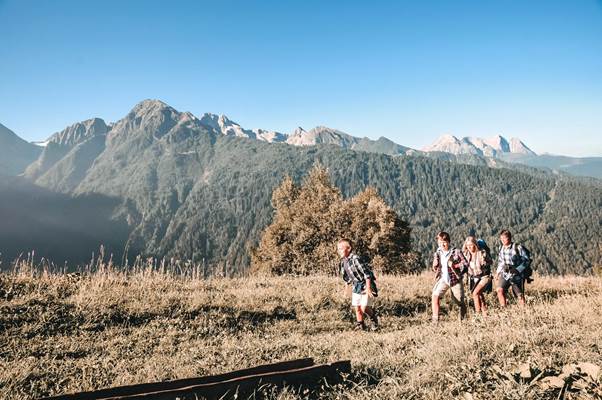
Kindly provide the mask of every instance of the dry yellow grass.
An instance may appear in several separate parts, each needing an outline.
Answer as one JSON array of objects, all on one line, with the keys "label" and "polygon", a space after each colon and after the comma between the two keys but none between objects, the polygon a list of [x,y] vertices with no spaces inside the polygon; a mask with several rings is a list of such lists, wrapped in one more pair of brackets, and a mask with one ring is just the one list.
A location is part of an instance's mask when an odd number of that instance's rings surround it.
[{"label": "dry yellow grass", "polygon": [[[442,321],[437,327],[430,324],[430,276],[383,276],[378,280],[381,294],[378,300],[382,329],[377,332],[357,332],[352,330],[352,314],[339,281],[333,277],[224,278],[205,280],[176,277],[170,274],[141,270],[126,275],[109,269],[83,276],[21,272],[0,275],[0,398],[21,399],[128,384],[212,374],[270,362],[312,356],[318,363],[350,359],[354,369],[350,382],[318,394],[328,398],[360,399],[373,398],[406,398],[423,399],[460,398],[470,392],[474,398],[558,398],[560,389],[544,389],[541,385],[500,378],[499,370],[511,373],[519,364],[527,362],[536,369],[549,373],[558,372],[567,364],[586,361],[602,366],[602,314],[602,279],[591,277],[539,277],[528,288],[528,307],[522,310],[515,304],[504,310],[493,306],[486,321],[472,317],[460,324],[444,303]],[[601,398],[600,381],[579,392],[564,392],[565,398]],[[282,399],[303,397],[288,391],[271,393]],[[491,294],[488,303],[495,304]]]}]

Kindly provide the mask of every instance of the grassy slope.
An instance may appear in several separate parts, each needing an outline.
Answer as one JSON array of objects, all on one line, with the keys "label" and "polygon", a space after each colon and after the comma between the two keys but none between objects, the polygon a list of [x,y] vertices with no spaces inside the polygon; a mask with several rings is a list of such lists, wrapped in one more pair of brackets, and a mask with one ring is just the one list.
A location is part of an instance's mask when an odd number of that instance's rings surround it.
[{"label": "grassy slope", "polygon": [[[335,388],[325,395],[342,398],[450,398],[469,390],[478,398],[557,398],[558,390],[546,392],[537,384],[531,386],[501,379],[496,375],[494,365],[510,373],[519,363],[530,362],[533,367],[558,371],[568,363],[586,361],[601,365],[602,281],[598,278],[538,278],[528,289],[529,308],[524,312],[515,305],[506,310],[494,308],[485,322],[471,318],[460,325],[451,311],[437,327],[429,324],[431,276],[407,277],[384,276],[380,279],[381,295],[378,304],[382,319],[382,330],[374,332],[353,332],[347,300],[343,299],[340,282],[333,277],[215,279],[211,280],[179,279],[166,274],[139,271],[128,276],[111,271],[82,278],[65,275],[32,276],[26,273],[0,275],[0,398],[19,399],[119,385],[211,374],[269,362],[304,357],[313,357],[319,362],[351,359],[354,369],[353,379],[359,385]],[[600,385],[594,388],[590,398],[601,398]],[[280,398],[295,397],[284,392]]]}]

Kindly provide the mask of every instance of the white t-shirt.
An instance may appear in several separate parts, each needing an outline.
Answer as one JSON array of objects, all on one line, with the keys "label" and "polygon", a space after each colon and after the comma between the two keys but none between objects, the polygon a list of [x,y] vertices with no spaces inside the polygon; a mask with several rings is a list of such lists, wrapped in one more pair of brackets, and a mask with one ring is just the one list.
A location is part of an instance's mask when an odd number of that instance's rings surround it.
[{"label": "white t-shirt", "polygon": [[439,248],[438,250],[439,254],[439,258],[441,267],[441,279],[448,284],[450,284],[451,283],[448,266],[448,261],[451,256],[452,252],[452,251],[451,247],[448,251],[444,251],[443,249]]}]

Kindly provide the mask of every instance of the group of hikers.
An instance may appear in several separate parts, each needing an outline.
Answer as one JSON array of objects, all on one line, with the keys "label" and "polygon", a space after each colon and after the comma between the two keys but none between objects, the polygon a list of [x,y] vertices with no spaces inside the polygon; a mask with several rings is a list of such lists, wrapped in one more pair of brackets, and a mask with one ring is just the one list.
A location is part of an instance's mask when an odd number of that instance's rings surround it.
[{"label": "group of hikers", "polygon": [[[441,297],[450,289],[452,301],[459,306],[461,320],[466,316],[466,308],[463,278],[467,275],[476,314],[486,315],[487,309],[485,294],[492,291],[493,283],[492,265],[494,264],[489,248],[484,240],[471,236],[467,237],[461,249],[452,246],[448,232],[440,231],[436,237],[438,247],[433,256],[432,269],[435,274],[435,282],[432,292],[432,321],[436,324],[439,320]],[[370,328],[374,330],[378,329],[378,317],[373,303],[378,294],[376,281],[368,260],[354,253],[351,240],[341,238],[337,244],[337,251],[340,257],[340,273],[346,285],[346,290],[351,289],[351,303],[356,315],[356,330],[366,330],[366,317],[371,321]],[[507,290],[511,288],[520,305],[525,305],[524,290],[525,281],[529,281],[532,273],[530,252],[523,246],[513,242],[511,233],[507,230],[501,230],[500,235],[501,246],[497,258],[497,267],[495,273],[497,279],[496,290],[498,301],[502,307],[507,306]]]}]

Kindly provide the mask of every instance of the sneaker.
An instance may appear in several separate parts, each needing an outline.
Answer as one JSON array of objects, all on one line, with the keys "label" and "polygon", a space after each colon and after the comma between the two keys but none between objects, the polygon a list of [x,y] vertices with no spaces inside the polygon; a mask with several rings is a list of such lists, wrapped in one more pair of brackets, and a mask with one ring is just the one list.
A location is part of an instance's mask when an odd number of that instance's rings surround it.
[{"label": "sneaker", "polygon": [[379,325],[377,323],[373,323],[370,325],[370,329],[371,331],[375,331],[379,330]]},{"label": "sneaker", "polygon": [[356,322],[355,327],[354,329],[358,331],[362,331],[366,328],[364,323],[363,321],[361,322]]}]

